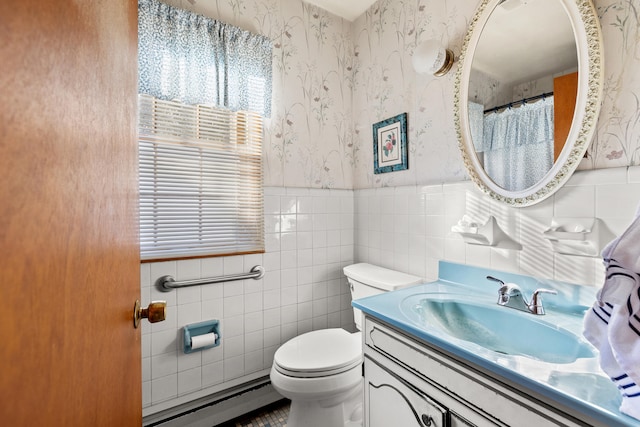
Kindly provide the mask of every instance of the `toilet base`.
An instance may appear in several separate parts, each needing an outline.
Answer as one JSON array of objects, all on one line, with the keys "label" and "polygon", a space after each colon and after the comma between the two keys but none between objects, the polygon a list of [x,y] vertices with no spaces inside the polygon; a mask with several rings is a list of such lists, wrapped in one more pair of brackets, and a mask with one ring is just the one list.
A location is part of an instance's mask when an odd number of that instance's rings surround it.
[{"label": "toilet base", "polygon": [[362,427],[363,386],[361,381],[359,384],[348,392],[340,394],[324,400],[314,400],[310,401],[302,400],[292,400],[291,404],[290,413],[287,422],[287,427]]}]

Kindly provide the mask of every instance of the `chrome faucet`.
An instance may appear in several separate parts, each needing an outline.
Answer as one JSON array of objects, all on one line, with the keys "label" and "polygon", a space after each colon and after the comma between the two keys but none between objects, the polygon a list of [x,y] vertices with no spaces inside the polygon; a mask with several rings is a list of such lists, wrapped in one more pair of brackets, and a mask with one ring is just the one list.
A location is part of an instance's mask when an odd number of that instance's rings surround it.
[{"label": "chrome faucet", "polygon": [[503,306],[513,308],[519,310],[529,312],[538,315],[544,315],[545,313],[540,293],[557,294],[557,291],[550,289],[538,289],[533,292],[530,302],[528,304],[521,290],[516,284],[510,283],[505,283],[501,280],[492,276],[486,276],[487,279],[498,282],[501,286],[498,291],[498,299],[497,304]]}]

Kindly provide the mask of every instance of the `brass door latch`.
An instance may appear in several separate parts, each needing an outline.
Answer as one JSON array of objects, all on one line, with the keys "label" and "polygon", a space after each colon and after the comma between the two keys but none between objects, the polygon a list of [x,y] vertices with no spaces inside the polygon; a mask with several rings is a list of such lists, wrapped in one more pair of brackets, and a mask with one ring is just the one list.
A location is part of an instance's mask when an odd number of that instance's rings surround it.
[{"label": "brass door latch", "polygon": [[136,300],[134,307],[134,311],[133,315],[134,321],[134,328],[138,328],[139,323],[142,318],[147,318],[150,323],[154,323],[164,321],[166,318],[166,301],[154,301],[149,304],[147,308],[142,308],[139,300]]}]

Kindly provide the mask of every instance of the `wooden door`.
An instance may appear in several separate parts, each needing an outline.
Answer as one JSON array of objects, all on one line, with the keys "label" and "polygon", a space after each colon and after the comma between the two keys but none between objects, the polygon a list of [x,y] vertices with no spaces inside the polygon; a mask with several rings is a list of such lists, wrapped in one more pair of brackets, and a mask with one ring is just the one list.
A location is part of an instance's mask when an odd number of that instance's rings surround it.
[{"label": "wooden door", "polygon": [[64,1],[60,0],[3,0],[0,4],[0,316],[0,426],[132,426],[141,424],[141,376],[140,331],[133,328],[132,315],[134,303],[139,296],[139,263],[137,225],[136,91],[137,55],[137,3],[133,0]]},{"label": "wooden door", "polygon": [[554,78],[554,161],[556,161],[566,142],[572,124],[576,103],[578,79],[578,73],[574,72],[560,77]]}]

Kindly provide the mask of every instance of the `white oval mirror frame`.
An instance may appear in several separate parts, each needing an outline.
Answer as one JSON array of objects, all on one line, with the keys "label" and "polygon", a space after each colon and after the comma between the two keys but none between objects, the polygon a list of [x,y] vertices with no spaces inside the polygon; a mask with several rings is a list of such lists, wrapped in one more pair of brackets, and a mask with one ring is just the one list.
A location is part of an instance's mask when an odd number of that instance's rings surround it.
[{"label": "white oval mirror frame", "polygon": [[493,11],[504,0],[482,0],[471,22],[461,50],[458,70],[455,79],[454,117],[458,142],[466,169],[471,179],[479,189],[494,199],[512,206],[521,207],[528,206],[539,202],[550,196],[568,180],[579,164],[588,147],[594,132],[601,104],[603,80],[603,68],[602,39],[599,21],[591,0],[560,0],[569,17],[574,32],[578,54],[578,89],[573,120],[565,146],[553,166],[538,184],[520,191],[508,191],[494,183],[482,167],[476,155],[471,135],[468,112],[469,80],[474,50],[477,45],[484,27]]}]

